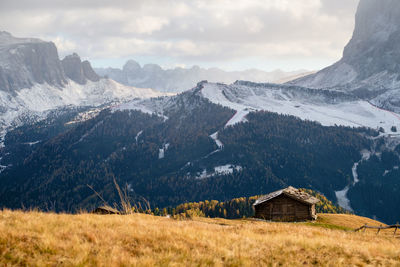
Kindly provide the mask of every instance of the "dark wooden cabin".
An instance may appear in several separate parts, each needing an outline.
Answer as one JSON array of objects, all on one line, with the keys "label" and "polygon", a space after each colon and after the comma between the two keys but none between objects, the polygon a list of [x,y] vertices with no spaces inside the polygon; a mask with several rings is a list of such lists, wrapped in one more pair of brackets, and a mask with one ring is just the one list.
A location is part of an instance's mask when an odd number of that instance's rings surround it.
[{"label": "dark wooden cabin", "polygon": [[319,202],[318,199],[302,191],[293,187],[288,187],[288,188],[277,191],[261,197],[253,204],[255,211],[255,217],[261,219],[273,221],[279,221],[290,222],[299,221],[314,220],[318,217],[316,215],[315,204]]},{"label": "dark wooden cabin", "polygon": [[108,214],[122,214],[117,210],[108,206],[102,206],[100,207],[99,207],[93,210],[92,213],[105,215]]}]

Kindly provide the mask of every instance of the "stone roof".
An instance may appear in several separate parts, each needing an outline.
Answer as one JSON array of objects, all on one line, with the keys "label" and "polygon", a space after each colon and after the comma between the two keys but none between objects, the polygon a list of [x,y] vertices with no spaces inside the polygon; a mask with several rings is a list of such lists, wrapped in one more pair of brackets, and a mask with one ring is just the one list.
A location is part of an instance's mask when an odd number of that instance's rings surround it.
[{"label": "stone roof", "polygon": [[320,200],[314,197],[309,194],[291,186],[287,187],[289,188],[282,189],[263,196],[256,200],[256,201],[253,205],[255,206],[261,204],[279,196],[282,195],[282,194],[309,205],[317,204]]}]

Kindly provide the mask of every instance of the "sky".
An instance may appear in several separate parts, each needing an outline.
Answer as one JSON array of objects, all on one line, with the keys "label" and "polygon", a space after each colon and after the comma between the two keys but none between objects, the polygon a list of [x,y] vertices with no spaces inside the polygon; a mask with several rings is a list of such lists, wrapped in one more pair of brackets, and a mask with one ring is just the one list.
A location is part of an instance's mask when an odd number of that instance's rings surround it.
[{"label": "sky", "polygon": [[156,63],[165,68],[198,66],[207,68],[218,67],[227,70],[241,70],[255,68],[268,71],[279,69],[289,71],[302,69],[317,70],[332,64],[341,58],[343,49],[351,37],[354,25],[354,17],[359,0],[184,0],[24,0],[0,0],[0,30],[7,31],[18,37],[35,37],[54,42],[57,46],[61,57],[76,52],[84,59],[89,59],[94,67],[120,67],[129,59],[134,59],[141,64]]}]

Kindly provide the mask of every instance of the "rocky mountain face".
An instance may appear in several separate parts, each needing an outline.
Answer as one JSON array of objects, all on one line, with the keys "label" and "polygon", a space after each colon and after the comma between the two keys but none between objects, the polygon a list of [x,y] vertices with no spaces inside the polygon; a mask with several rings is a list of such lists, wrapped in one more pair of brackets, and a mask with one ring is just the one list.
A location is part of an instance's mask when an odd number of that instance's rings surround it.
[{"label": "rocky mountain face", "polygon": [[[395,0],[360,0],[356,16],[354,33],[350,41],[347,45],[344,50],[342,59],[333,65],[315,74],[298,79],[289,83],[312,88],[331,89],[349,91],[360,97],[372,100],[383,93],[393,91],[387,94],[387,101],[396,91],[400,90],[400,46],[398,45],[400,41],[400,2]],[[392,103],[394,108],[399,107],[396,103],[397,99]],[[377,103],[385,102],[385,99],[381,99]],[[387,103],[386,107],[390,107],[391,103]]]},{"label": "rocky mountain face", "polygon": [[61,62],[65,75],[72,80],[78,83],[79,84],[86,84],[87,80],[91,81],[96,82],[100,80],[99,76],[95,73],[90,64],[90,62],[86,61],[82,62],[79,56],[75,53],[72,55],[66,56]]},{"label": "rocky mountain face", "polygon": [[59,60],[57,50],[54,44],[50,42],[44,42],[38,39],[24,38],[16,38],[6,32],[0,32],[0,90],[11,92],[12,91],[24,88],[29,88],[37,83],[47,83],[56,86],[62,86],[67,82],[63,69]]},{"label": "rocky mountain face", "polygon": [[89,62],[87,61],[82,62],[78,55],[74,54],[66,57],[60,62],[56,46],[51,42],[45,42],[37,39],[27,38],[18,38],[14,37],[9,33],[4,31],[0,33],[0,90],[6,91],[10,92],[26,88],[30,88],[36,84],[42,84],[46,83],[52,86],[63,87],[67,84],[69,79],[79,84],[85,84],[89,80],[95,82],[100,80],[98,76],[93,70]]},{"label": "rocky mountain face", "polygon": [[45,118],[50,110],[70,106],[78,107],[80,106],[93,107],[134,98],[156,97],[161,94],[151,89],[139,89],[123,85],[108,79],[100,79],[87,60],[82,62],[77,54],[69,55],[60,61],[56,47],[53,43],[30,38],[17,38],[6,32],[0,32],[0,149],[2,145],[4,136],[8,129]]},{"label": "rocky mountain face", "polygon": [[255,82],[269,82],[286,81],[286,79],[293,77],[300,77],[309,73],[304,70],[289,72],[285,72],[278,70],[271,72],[266,72],[254,69],[243,71],[227,72],[217,68],[205,69],[195,66],[189,69],[181,68],[163,70],[158,64],[147,64],[142,67],[134,60],[128,60],[122,69],[110,68],[96,68],[95,71],[101,76],[106,76],[114,80],[123,84],[143,88],[152,88],[160,91],[169,92],[182,92],[196,86],[199,81],[206,80],[214,82],[228,83],[232,83],[237,80],[247,80]]}]

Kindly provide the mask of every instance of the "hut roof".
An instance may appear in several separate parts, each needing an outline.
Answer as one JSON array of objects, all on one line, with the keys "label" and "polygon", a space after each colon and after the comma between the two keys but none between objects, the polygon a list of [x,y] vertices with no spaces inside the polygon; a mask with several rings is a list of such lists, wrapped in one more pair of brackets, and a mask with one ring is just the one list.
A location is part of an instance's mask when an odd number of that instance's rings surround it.
[{"label": "hut roof", "polygon": [[263,196],[256,200],[256,201],[253,205],[255,206],[263,203],[277,197],[281,195],[285,195],[301,202],[311,205],[315,204],[319,202],[319,199],[316,198],[307,193],[300,190],[291,186],[287,187],[289,188],[282,189]]},{"label": "hut roof", "polygon": [[121,213],[117,210],[109,206],[103,206],[99,207],[93,210],[92,213],[101,213],[105,214],[103,213],[112,214],[119,214]]}]

